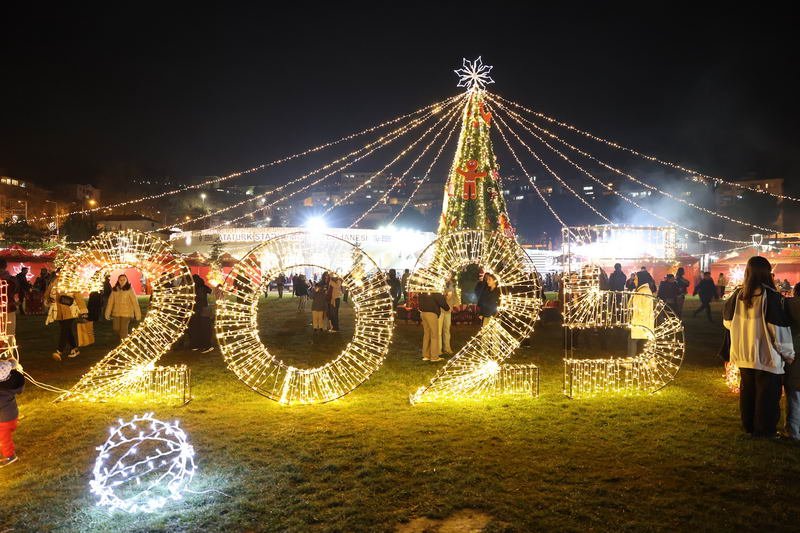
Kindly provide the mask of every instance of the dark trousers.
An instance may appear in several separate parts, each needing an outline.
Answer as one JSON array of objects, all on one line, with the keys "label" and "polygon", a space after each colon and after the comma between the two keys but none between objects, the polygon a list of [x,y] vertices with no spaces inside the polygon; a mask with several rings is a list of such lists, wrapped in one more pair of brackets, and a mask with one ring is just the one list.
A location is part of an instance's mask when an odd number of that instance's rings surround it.
[{"label": "dark trousers", "polygon": [[705,309],[708,320],[712,321],[710,304],[711,300],[701,300],[701,306],[694,312],[693,316],[697,316],[701,311]]},{"label": "dark trousers", "polygon": [[336,298],[334,302],[329,305],[329,311],[328,311],[330,322],[331,320],[331,326],[333,330],[339,330],[339,316],[340,298]]},{"label": "dark trousers", "polygon": [[72,318],[73,319],[59,320],[59,335],[58,350],[63,355],[67,355],[72,349],[77,347],[77,343],[75,337],[75,327],[76,319]]},{"label": "dark trousers", "polygon": [[210,316],[201,316],[206,313],[208,308],[201,308],[201,312],[195,312],[190,319],[188,330],[190,347],[196,349],[204,350],[214,345],[212,333],[213,325]]},{"label": "dark trousers", "polygon": [[745,431],[756,436],[771,436],[775,435],[780,414],[781,376],[766,371],[744,368],[740,368],[740,408],[742,424]]},{"label": "dark trousers", "polygon": [[278,297],[281,299],[284,291],[284,286],[282,285],[277,285]]}]

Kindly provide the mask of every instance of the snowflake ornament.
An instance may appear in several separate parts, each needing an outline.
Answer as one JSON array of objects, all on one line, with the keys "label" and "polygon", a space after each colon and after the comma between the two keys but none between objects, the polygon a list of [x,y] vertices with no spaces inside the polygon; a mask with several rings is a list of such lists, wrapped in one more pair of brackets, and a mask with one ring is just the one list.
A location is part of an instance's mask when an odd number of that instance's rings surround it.
[{"label": "snowflake ornament", "polygon": [[462,68],[458,69],[454,71],[459,77],[458,87],[465,87],[469,90],[478,89],[484,89],[486,85],[494,83],[494,80],[488,75],[493,67],[488,65],[484,65],[480,56],[475,60],[471,61],[464,58]]}]

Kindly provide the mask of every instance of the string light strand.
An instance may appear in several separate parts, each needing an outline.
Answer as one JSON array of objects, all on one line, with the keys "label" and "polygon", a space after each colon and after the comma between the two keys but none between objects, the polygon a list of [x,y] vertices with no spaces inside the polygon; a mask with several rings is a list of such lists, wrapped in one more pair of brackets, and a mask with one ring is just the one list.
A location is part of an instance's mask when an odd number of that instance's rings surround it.
[{"label": "string light strand", "polygon": [[738,224],[746,226],[769,233],[780,233],[777,229],[765,227],[750,223],[715,211],[698,205],[686,200],[645,182],[626,172],[606,163],[593,155],[573,145],[549,131],[526,119],[495,100],[496,104],[511,116],[515,118],[518,123],[523,122],[531,126],[565,146],[571,150],[595,162],[601,166],[647,189],[655,192],[672,200],[683,204],[713,216]]},{"label": "string light strand", "polygon": [[663,160],[655,156],[643,153],[631,148],[626,147],[615,142],[598,136],[567,123],[558,120],[505,98],[496,93],[492,93],[494,97],[509,105],[513,106],[544,120],[579,134],[590,139],[616,149],[621,150],[653,162],[687,173],[693,181],[711,182],[717,185],[724,184],[735,188],[744,189],[778,198],[782,200],[789,200],[800,203],[800,198],[789,195],[774,193],[767,190],[707,175],[676,163]]},{"label": "string light strand", "polygon": [[[521,127],[530,133],[552,151],[595,182],[610,192],[644,212],[656,218],[687,232],[694,234],[701,237],[736,244],[746,244],[746,241],[730,239],[724,237],[714,236],[682,225],[666,218],[641,205],[620,193],[603,181],[596,177],[590,172],[578,164],[573,161],[567,156],[528,128],[520,122]],[[513,115],[509,115],[512,119],[516,120]]]},{"label": "string light strand", "polygon": [[357,218],[348,228],[353,228],[380,204],[386,201],[390,193],[398,187],[403,180],[411,171],[441,135],[445,131],[450,127],[451,134],[456,128],[456,124],[455,119],[458,115],[458,108],[454,108],[450,113],[448,120],[443,126],[435,135],[431,142],[427,144],[423,150],[401,175],[394,179],[392,184],[376,201],[376,202]]}]

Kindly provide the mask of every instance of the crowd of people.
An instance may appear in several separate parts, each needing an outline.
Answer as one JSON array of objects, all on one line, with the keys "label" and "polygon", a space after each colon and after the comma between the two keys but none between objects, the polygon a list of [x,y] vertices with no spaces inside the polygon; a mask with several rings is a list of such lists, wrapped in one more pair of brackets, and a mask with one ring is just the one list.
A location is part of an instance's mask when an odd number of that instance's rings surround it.
[{"label": "crowd of people", "polygon": [[[792,288],[787,280],[777,281],[767,258],[756,256],[748,261],[741,286],[737,286],[723,305],[722,316],[726,334],[720,356],[738,367],[740,374],[740,415],[744,431],[755,437],[776,437],[782,394],[786,397],[785,437],[800,441],[800,364],[795,363],[795,343],[800,341],[800,282]],[[94,342],[92,324],[105,317],[120,342],[128,336],[132,321],[142,321],[142,309],[126,274],[120,274],[112,285],[110,276],[105,276],[102,291],[90,293],[87,301],[81,293],[59,291],[55,282],[58,273],[43,269],[32,284],[25,268],[17,276],[8,273],[6,261],[0,257],[0,279],[6,281],[8,301],[7,334],[15,335],[17,314],[23,314],[31,293],[39,293],[47,309],[46,323],[56,322],[59,326],[58,346],[52,357],[57,360],[76,357],[81,347]],[[308,280],[304,274],[278,275],[273,281],[280,299],[289,284],[291,293],[297,300],[297,312],[304,312],[310,299],[313,332],[339,332],[339,306],[348,297],[341,278],[331,271]],[[446,280],[443,292],[419,293],[413,302],[419,310],[422,327],[422,360],[437,363],[454,352],[451,343],[452,312],[460,303],[455,277]],[[627,276],[618,262],[610,275],[600,272],[600,289],[616,291],[636,291],[645,285],[681,318],[690,285],[683,268],[667,275],[657,284],[645,266]],[[17,362],[4,360],[0,366],[0,468],[17,460],[12,436],[17,426],[18,415],[15,398],[22,390],[24,380]],[[214,349],[212,315],[208,297],[214,292],[198,274],[193,275],[195,297],[194,308],[187,334],[188,345],[193,350],[208,353]],[[483,328],[497,315],[500,299],[498,280],[492,273],[480,271],[474,290],[477,313]],[[701,301],[693,316],[705,312],[708,321],[712,321],[711,302],[725,297],[729,282],[722,273],[715,282],[710,272],[704,272],[699,280],[695,280],[693,293]],[[409,269],[399,277],[392,268],[387,275],[390,296],[396,309],[402,299],[407,307],[412,300],[408,291]],[[550,272],[541,279],[544,290],[563,290],[562,278]]]}]

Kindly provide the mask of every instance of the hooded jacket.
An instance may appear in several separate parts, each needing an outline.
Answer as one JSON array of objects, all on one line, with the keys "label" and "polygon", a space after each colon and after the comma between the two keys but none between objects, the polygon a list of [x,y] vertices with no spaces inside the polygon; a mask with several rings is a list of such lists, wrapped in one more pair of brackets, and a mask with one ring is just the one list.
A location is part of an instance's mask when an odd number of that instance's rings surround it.
[{"label": "hooded jacket", "polygon": [[5,422],[17,419],[19,414],[15,396],[22,392],[24,387],[24,378],[22,374],[15,369],[12,369],[6,380],[0,381],[0,422]]},{"label": "hooded jacket", "polygon": [[121,317],[134,318],[139,322],[141,319],[141,309],[134,291],[130,288],[124,289],[119,289],[115,287],[110,296],[105,311],[105,318],[108,320],[114,317]]},{"label": "hooded jacket", "polygon": [[753,298],[753,306],[749,308],[738,298],[742,289],[737,289],[725,303],[723,307],[723,325],[731,331],[730,361],[740,368],[748,368],[765,371],[776,374],[784,374],[784,359],[794,359],[794,350],[791,332],[791,319],[783,298],[776,290],[762,284],[762,292]]}]

